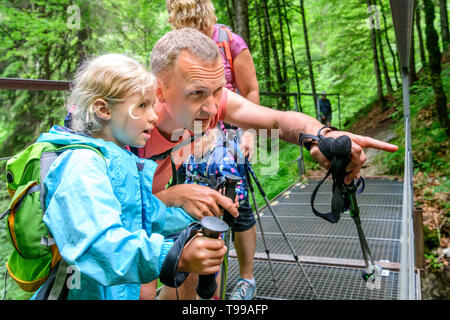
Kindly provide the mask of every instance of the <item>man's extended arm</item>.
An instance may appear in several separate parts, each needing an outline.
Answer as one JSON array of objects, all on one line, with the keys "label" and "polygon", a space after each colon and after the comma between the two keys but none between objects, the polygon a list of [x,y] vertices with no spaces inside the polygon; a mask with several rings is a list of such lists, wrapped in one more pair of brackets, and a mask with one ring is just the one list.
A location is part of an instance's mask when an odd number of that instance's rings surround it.
[{"label": "man's extended arm", "polygon": [[[299,145],[299,135],[302,133],[317,135],[318,131],[323,125],[316,119],[305,114],[296,112],[288,111],[284,112],[257,105],[228,90],[228,101],[225,118],[225,121],[245,129],[252,128],[256,130],[261,129],[278,129],[280,139]],[[368,137],[353,134],[349,132],[341,131],[333,131],[329,129],[322,130],[322,135],[328,137],[337,137],[341,135],[348,135],[352,141],[352,158],[350,163],[346,170],[352,173],[346,177],[345,183],[349,183],[352,179],[359,177],[361,166],[367,160],[362,148],[374,148],[390,152],[394,152],[398,150],[397,146]],[[329,160],[322,154],[316,145],[312,145],[311,154],[322,166],[328,168],[330,164]]]}]

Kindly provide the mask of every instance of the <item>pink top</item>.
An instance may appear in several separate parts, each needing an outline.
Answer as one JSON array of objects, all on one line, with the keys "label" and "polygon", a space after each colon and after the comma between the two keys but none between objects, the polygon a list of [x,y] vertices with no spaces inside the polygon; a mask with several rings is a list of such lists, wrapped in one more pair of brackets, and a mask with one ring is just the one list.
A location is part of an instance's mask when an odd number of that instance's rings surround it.
[{"label": "pink top", "polygon": [[[236,91],[236,85],[229,61],[226,58],[225,53],[221,50],[221,52],[227,84],[225,86],[228,90]],[[232,32],[233,40],[229,42],[231,52],[233,61],[238,55],[241,51],[248,48],[248,47],[244,40],[238,35]],[[218,44],[218,40],[219,30],[220,26],[215,25],[213,34],[212,39]]]}]

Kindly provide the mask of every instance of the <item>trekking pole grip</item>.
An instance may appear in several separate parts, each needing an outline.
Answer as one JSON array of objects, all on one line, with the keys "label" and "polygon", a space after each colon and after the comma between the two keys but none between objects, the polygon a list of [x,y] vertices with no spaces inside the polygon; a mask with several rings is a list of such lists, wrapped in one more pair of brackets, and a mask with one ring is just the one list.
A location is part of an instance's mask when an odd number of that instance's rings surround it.
[{"label": "trekking pole grip", "polygon": [[[236,186],[237,184],[241,179],[235,176],[229,175],[230,176],[225,176],[226,181],[225,186],[225,191],[224,195],[234,201],[236,196]],[[226,210],[224,210],[223,216],[223,220],[231,227],[234,223],[235,222],[235,218]]]},{"label": "trekking pole grip", "polygon": [[[227,223],[216,217],[212,216],[208,216],[201,219],[202,231],[205,237],[218,239],[222,233],[228,231],[229,227]],[[200,298],[205,299],[210,299],[214,294],[217,288],[216,278],[216,274],[210,274],[208,275],[199,275],[199,281],[196,290]]]}]

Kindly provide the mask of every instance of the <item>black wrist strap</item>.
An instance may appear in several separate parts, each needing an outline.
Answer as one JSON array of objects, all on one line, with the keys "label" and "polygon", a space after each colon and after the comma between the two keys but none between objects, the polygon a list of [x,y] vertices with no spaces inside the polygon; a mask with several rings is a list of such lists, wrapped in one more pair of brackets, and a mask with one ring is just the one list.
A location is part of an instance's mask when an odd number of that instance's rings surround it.
[{"label": "black wrist strap", "polygon": [[324,139],[324,137],[325,136],[321,135],[321,131],[327,128],[332,130],[329,131],[338,131],[340,130],[335,127],[329,126],[324,125],[324,126],[319,129],[317,135],[319,138],[320,139]]},{"label": "black wrist strap", "polygon": [[[304,135],[299,137],[301,144],[304,138],[308,138],[313,139],[310,141],[318,141],[318,145],[319,149],[324,156],[330,160],[330,166],[328,171],[324,178],[318,183],[312,193],[311,200],[311,204],[312,210],[315,215],[324,219],[332,223],[335,223],[339,221],[341,213],[349,209],[350,203],[347,193],[347,189],[344,182],[345,176],[349,173],[345,170],[351,159],[351,140],[348,136],[342,135],[337,138],[329,137],[325,137],[321,134],[321,130],[329,127],[325,126],[318,130],[318,136]],[[315,209],[314,203],[317,193],[320,187],[330,174],[332,175],[333,184],[332,185],[332,192],[331,211],[327,213],[322,213]],[[361,177],[356,184],[357,187],[362,181],[363,185],[357,193],[363,192],[364,186],[364,182]],[[354,181],[350,183],[353,185]]]},{"label": "black wrist strap", "polygon": [[[324,137],[321,133],[322,130],[326,128],[331,129],[331,131],[338,131],[340,130],[334,127],[322,126],[318,131],[317,136],[316,136],[309,134],[300,134],[299,138],[299,142],[300,146],[304,146],[309,152],[312,146],[312,142],[315,141],[319,142],[320,140],[324,139]],[[305,139],[312,139],[310,140],[306,140],[305,142]]]},{"label": "black wrist strap", "polygon": [[185,245],[201,228],[201,224],[198,222],[192,222],[187,228],[182,231],[174,243],[172,247],[169,251],[165,259],[161,268],[160,275],[160,279],[161,283],[170,287],[177,288],[184,282],[187,277],[189,273],[187,272],[181,272],[177,271],[180,257]]}]

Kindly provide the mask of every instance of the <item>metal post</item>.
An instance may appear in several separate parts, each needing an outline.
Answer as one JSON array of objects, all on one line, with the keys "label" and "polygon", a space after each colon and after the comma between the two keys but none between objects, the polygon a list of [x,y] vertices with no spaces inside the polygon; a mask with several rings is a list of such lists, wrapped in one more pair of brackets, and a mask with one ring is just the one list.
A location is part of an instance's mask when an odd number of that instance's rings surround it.
[{"label": "metal post", "polygon": [[400,288],[399,295],[399,300],[413,300],[415,297],[414,273],[415,259],[414,247],[413,212],[413,183],[412,179],[413,175],[411,139],[410,120],[409,89],[409,74],[407,69],[403,67],[402,72],[403,98],[404,110],[405,144],[405,157],[404,180],[403,200],[402,221],[401,251],[400,262],[401,265],[399,283]]},{"label": "metal post", "polygon": [[[305,173],[305,167],[303,153],[303,149],[301,145],[300,148],[300,155],[298,159],[297,158],[298,166],[298,170],[299,176],[303,176]],[[296,111],[299,112],[298,103],[298,95],[294,95],[294,99]]]},{"label": "metal post", "polygon": [[301,96],[299,92],[297,95],[296,93],[296,99],[298,99],[298,106],[300,110],[300,112],[303,112],[302,107],[301,100]]},{"label": "metal post", "polygon": [[339,123],[339,129],[342,130],[341,123],[341,118],[340,103],[340,96],[339,94],[337,95],[338,99],[338,107]]},{"label": "metal post", "polygon": [[317,119],[318,121],[322,120],[320,118],[320,111],[319,102],[319,98],[317,95],[315,98],[315,105],[316,109]]},{"label": "metal post", "polygon": [[403,103],[404,107],[405,152],[404,181],[402,218],[401,249],[400,262],[401,266],[399,278],[399,299],[404,300],[411,300],[415,299],[415,266],[413,216],[413,178],[412,155],[411,140],[410,117],[409,84],[409,65],[413,38],[412,33],[414,26],[414,0],[389,0],[390,4],[396,38],[399,59],[402,72]]}]

